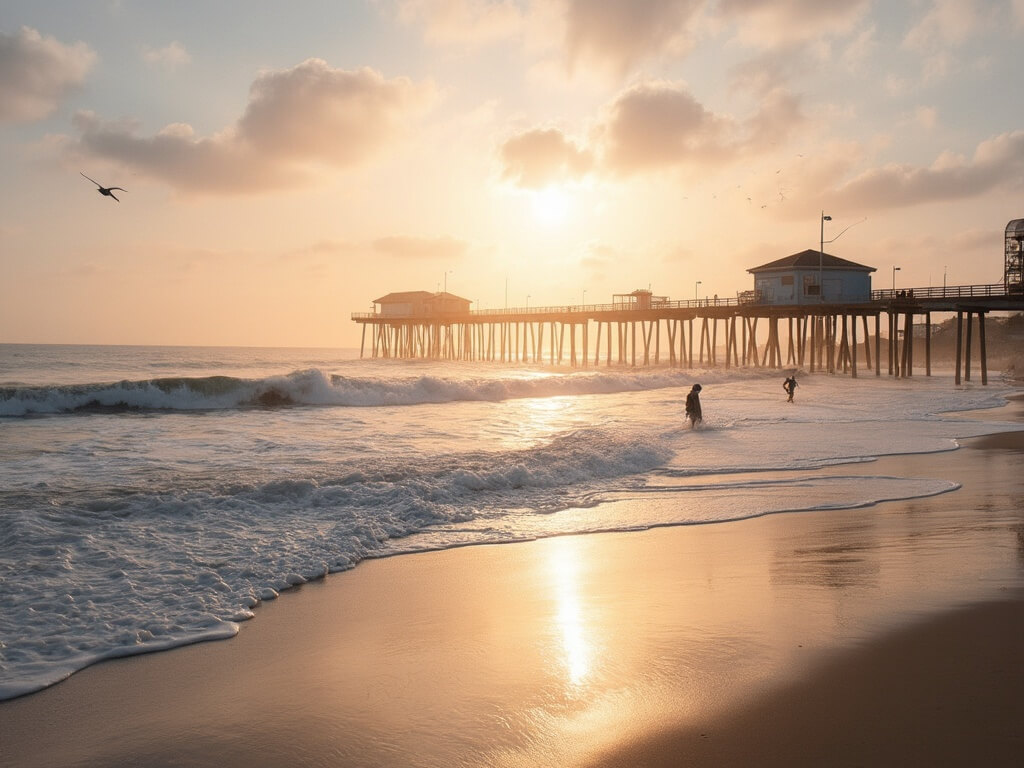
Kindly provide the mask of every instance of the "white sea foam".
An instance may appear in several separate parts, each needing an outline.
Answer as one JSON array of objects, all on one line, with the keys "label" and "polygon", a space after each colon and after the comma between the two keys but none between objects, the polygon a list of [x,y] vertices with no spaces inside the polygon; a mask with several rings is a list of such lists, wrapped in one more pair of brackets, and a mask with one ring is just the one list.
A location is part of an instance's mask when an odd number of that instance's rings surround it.
[{"label": "white sea foam", "polygon": [[82,385],[0,387],[0,416],[94,412],[117,410],[213,410],[261,406],[304,405],[356,407],[435,404],[463,401],[498,401],[519,398],[625,392],[681,386],[688,378],[678,371],[649,374],[540,374],[503,378],[455,378],[431,375],[388,378],[364,378],[330,374],[314,369],[256,379],[242,379],[224,376],[192,378],[165,378]]},{"label": "white sea foam", "polygon": [[[67,412],[96,401],[82,418],[11,418],[0,421],[0,542],[0,699],[41,688],[96,660],[231,635],[257,605],[298,583],[351,567],[368,557],[486,542],[505,542],[563,533],[715,522],[815,507],[842,510],[890,499],[926,496],[956,489],[950,479],[815,475],[817,466],[867,461],[882,453],[952,450],[958,437],[1012,428],[1010,424],[958,418],[953,411],[1004,403],[1005,387],[954,388],[948,378],[909,382],[875,378],[804,377],[794,405],[785,404],[777,375],[764,372],[702,372],[706,422],[694,432],[682,425],[682,398],[696,374],[670,371],[557,374],[483,366],[346,364],[342,375],[309,370],[282,376],[184,378],[93,387],[50,386],[17,387],[24,414],[37,405]],[[271,390],[309,408],[247,408],[260,393]]]}]

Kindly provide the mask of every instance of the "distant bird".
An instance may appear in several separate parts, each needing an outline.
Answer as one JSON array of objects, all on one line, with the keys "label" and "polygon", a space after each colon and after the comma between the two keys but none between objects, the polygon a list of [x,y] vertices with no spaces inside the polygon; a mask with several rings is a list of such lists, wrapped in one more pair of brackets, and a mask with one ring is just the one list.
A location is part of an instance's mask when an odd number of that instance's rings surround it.
[{"label": "distant bird", "polygon": [[120,187],[115,187],[105,188],[97,182],[81,172],[79,173],[93,183],[98,187],[98,191],[101,195],[108,196],[119,202],[119,200],[112,192],[113,190],[117,190],[125,192],[128,191]]}]

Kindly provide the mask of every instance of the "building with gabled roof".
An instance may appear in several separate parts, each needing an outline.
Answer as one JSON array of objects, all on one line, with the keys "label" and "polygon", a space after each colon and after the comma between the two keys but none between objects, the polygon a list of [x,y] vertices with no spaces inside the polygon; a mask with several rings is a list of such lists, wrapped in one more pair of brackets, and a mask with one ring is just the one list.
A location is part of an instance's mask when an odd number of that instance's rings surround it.
[{"label": "building with gabled roof", "polygon": [[396,317],[414,317],[468,313],[471,301],[447,292],[407,291],[405,292],[393,292],[374,300],[373,304],[380,307],[379,314]]},{"label": "building with gabled roof", "polygon": [[856,303],[871,301],[871,273],[877,269],[812,249],[804,251],[746,270],[754,275],[756,303],[762,304],[787,306],[800,305],[819,305],[823,303]]}]

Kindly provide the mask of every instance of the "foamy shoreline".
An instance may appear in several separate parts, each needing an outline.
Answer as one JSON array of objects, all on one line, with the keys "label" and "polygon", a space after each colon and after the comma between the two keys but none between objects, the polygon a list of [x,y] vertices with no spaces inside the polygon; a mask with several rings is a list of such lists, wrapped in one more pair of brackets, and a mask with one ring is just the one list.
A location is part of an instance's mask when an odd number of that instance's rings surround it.
[{"label": "foamy shoreline", "polygon": [[[776,686],[829,680],[827,660],[849,658],[862,675],[882,674],[871,660],[877,639],[910,632],[900,657],[942,650],[950,637],[912,629],[959,606],[1011,600],[1011,606],[971,615],[972,627],[984,636],[999,636],[1019,614],[1024,555],[1016,537],[1023,521],[1010,500],[1022,490],[1015,469],[1024,434],[968,441],[956,452],[881,458],[871,472],[940,475],[964,482],[960,491],[928,499],[886,503],[870,509],[774,516],[725,525],[550,539],[512,546],[470,548],[368,562],[351,572],[310,585],[261,608],[259,621],[245,624],[237,639],[95,665],[47,691],[0,704],[0,728],[15,765],[452,765],[582,765],[634,756],[710,712],[720,728],[761,698],[772,703]],[[975,702],[1001,697],[964,665],[943,673]],[[955,757],[957,724],[942,718],[957,707],[929,712],[935,738]],[[799,742],[798,719],[791,732],[779,727],[778,763],[801,764]],[[961,634],[960,646],[990,664],[990,649]],[[1017,709],[985,704],[999,729]],[[865,744],[881,731],[864,721],[851,728]],[[992,744],[989,764],[998,765],[1008,745]],[[913,702],[916,690],[909,682],[900,693]]]}]

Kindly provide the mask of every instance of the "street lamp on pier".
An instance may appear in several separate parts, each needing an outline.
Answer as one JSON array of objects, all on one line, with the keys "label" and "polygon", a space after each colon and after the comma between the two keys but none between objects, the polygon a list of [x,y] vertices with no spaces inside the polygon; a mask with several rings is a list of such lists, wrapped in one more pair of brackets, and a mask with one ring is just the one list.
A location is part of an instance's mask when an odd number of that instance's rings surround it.
[{"label": "street lamp on pier", "polygon": [[695,282],[695,301],[698,301],[698,288],[702,283],[703,282],[699,280]]},{"label": "street lamp on pier", "polygon": [[824,214],[823,209],[821,213],[820,230],[819,267],[819,279],[818,283],[819,297],[819,301],[824,301],[823,290],[823,268],[824,222],[833,220],[831,216]]},{"label": "street lamp on pier", "polygon": [[526,308],[528,311],[529,305],[530,295],[527,295],[526,300]]},{"label": "street lamp on pier", "polygon": [[893,296],[895,296],[895,273],[902,269],[898,266],[893,266],[892,271],[892,288]]}]

